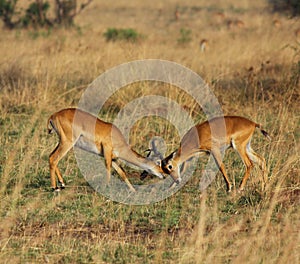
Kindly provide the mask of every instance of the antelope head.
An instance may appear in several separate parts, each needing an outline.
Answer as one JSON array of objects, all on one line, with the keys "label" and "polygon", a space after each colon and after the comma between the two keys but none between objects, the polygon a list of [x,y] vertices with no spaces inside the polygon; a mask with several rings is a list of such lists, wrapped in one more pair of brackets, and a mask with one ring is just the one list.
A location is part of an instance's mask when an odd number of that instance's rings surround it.
[{"label": "antelope head", "polygon": [[171,154],[161,161],[161,167],[164,173],[165,173],[171,176],[174,181],[174,183],[178,184],[181,182],[180,167],[180,163],[179,162],[181,149],[180,149],[171,153]]}]

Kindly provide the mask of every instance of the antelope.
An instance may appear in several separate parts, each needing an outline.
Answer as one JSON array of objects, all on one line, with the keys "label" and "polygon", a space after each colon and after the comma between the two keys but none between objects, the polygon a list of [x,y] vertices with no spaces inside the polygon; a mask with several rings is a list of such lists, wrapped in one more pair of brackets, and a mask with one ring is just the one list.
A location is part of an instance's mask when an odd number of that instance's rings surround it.
[{"label": "antelope", "polygon": [[237,20],[236,19],[235,24],[238,28],[242,28],[245,27],[245,23],[241,20]]},{"label": "antelope", "polygon": [[232,20],[230,19],[227,21],[227,25],[228,29],[240,28],[244,28],[245,27],[245,23],[241,20],[237,19],[238,20]]},{"label": "antelope", "polygon": [[280,21],[281,20],[275,19],[273,21],[273,26],[277,28],[280,28],[282,25]]},{"label": "antelope", "polygon": [[200,48],[201,52],[203,52],[207,49],[208,45],[208,40],[206,39],[202,39],[199,44],[200,44]]},{"label": "antelope", "polygon": [[[239,188],[239,192],[243,190],[250,173],[253,163],[257,163],[261,168],[264,174],[266,173],[266,164],[264,158],[253,151],[250,145],[251,139],[256,128],[260,129],[262,134],[269,139],[271,139],[267,132],[262,129],[261,125],[240,116],[227,116],[223,117],[217,117],[197,125],[189,130],[184,136],[181,141],[179,149],[173,152],[161,162],[162,170],[173,178],[174,182],[171,187],[172,187],[181,182],[181,174],[184,171],[187,161],[198,154],[211,154],[213,157],[226,182],[228,192],[231,192],[232,186],[226,172],[222,159],[221,150],[231,147],[237,151],[241,158],[246,168],[246,170]],[[226,134],[223,125],[225,125],[226,129]]]},{"label": "antelope", "polygon": [[219,11],[220,12],[216,12],[213,14],[215,19],[217,19],[221,21],[225,19],[225,14],[224,13]]},{"label": "antelope", "polygon": [[178,21],[180,17],[180,14],[178,9],[177,7],[174,13],[175,20]]},{"label": "antelope", "polygon": [[119,164],[117,159],[120,159],[137,166],[145,170],[149,173],[157,176],[163,179],[162,168],[152,160],[147,159],[135,152],[127,143],[124,137],[118,128],[112,124],[105,122],[90,114],[79,109],[73,108],[68,108],[55,113],[48,118],[48,130],[49,134],[55,132],[59,137],[59,143],[49,156],[50,175],[51,181],[51,186],[54,191],[59,190],[56,183],[56,174],[62,189],[65,187],[64,181],[61,173],[58,167],[58,163],[68,152],[73,146],[78,147],[84,150],[104,157],[107,174],[107,184],[110,180],[111,174],[111,167],[113,167],[129,187],[131,191],[135,191],[134,187],[130,183],[123,169]]}]

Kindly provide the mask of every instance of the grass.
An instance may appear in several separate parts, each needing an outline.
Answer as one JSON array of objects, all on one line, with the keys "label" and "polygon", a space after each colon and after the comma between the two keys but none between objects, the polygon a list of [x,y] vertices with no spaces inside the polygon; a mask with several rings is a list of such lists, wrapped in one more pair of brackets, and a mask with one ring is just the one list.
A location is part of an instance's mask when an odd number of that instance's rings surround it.
[{"label": "grass", "polygon": [[[170,0],[162,4],[157,1],[146,2],[126,1],[108,4],[95,2],[82,13],[76,22],[81,26],[81,35],[76,31],[55,30],[46,35],[33,37],[33,33],[29,31],[8,32],[2,30],[0,45],[0,200],[0,255],[2,263],[233,263],[299,263],[300,226],[299,129],[299,48],[294,33],[297,26],[295,20],[279,16],[282,26],[274,27],[271,21],[279,15],[269,13],[262,1],[223,2],[191,1],[181,5]],[[92,189],[81,174],[72,151],[61,161],[60,166],[67,184],[66,189],[58,195],[50,192],[48,156],[57,143],[57,137],[47,134],[46,123],[50,114],[62,108],[76,105],[86,87],[99,75],[110,68],[125,62],[148,58],[156,58],[174,61],[192,69],[208,82],[222,106],[224,113],[244,116],[263,124],[272,137],[272,141],[268,143],[257,131],[253,140],[253,148],[266,158],[268,169],[268,181],[264,186],[260,169],[255,168],[242,194],[227,195],[225,184],[220,174],[203,194],[198,188],[205,159],[199,165],[194,175],[182,189],[171,197],[154,204],[138,206],[120,204],[109,200]],[[138,96],[157,94],[177,100],[197,123],[207,118],[191,98],[174,87],[160,83],[145,82],[124,87],[110,98],[100,115],[105,120],[112,121],[119,111]],[[138,121],[131,130],[130,143],[141,155],[148,146],[149,139],[155,135],[164,137],[167,143],[167,154],[178,147],[179,138],[173,126],[160,118],[146,118]],[[134,28],[146,38],[141,42],[107,42],[103,34],[107,28],[122,28]],[[243,173],[243,166],[236,154],[230,150],[224,160],[228,173],[237,188]],[[177,45],[178,35],[181,28],[191,29],[191,40],[183,45]],[[227,28],[227,19],[241,19],[245,24],[244,28]],[[208,39],[209,47],[202,53],[198,42],[203,38]],[[127,168],[129,179],[135,183],[138,172]],[[180,13],[179,19],[175,21],[174,13],[177,8]],[[225,17],[216,16],[216,12],[223,12]]]}]

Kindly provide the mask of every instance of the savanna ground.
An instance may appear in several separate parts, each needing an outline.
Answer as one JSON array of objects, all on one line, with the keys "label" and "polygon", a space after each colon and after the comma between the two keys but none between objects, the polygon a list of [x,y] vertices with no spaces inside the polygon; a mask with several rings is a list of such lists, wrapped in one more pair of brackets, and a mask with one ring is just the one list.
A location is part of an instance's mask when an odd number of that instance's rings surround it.
[{"label": "savanna ground", "polygon": [[[300,45],[295,32],[300,26],[299,19],[272,12],[265,1],[154,1],[94,1],[76,20],[77,28],[68,31],[60,29],[35,31],[31,29],[10,31],[1,30],[0,45],[0,125],[1,133],[0,156],[0,263],[291,263],[300,263],[300,223],[299,112]],[[268,181],[263,184],[260,168],[255,168],[242,194],[228,195],[221,174],[203,194],[198,190],[201,164],[193,177],[179,192],[163,201],[154,204],[141,206],[126,205],[111,201],[94,191],[81,175],[72,151],[60,164],[68,187],[58,195],[51,192],[48,163],[48,157],[58,140],[56,136],[47,134],[46,121],[50,114],[62,108],[76,105],[85,88],[99,75],[110,68],[129,61],[149,58],[165,59],[179,63],[195,71],[208,83],[218,99],[225,114],[242,115],[263,124],[273,139],[268,142],[257,130],[253,140],[253,148],[266,158],[268,169]],[[130,86],[115,94],[99,117],[111,121],[117,112],[134,98],[147,94],[162,94],[178,100],[197,122],[207,118],[188,96],[177,89],[160,84],[149,84]],[[168,145],[168,153],[178,147],[179,139],[170,125],[157,122],[154,118],[146,123],[137,123],[132,130],[130,143],[135,150],[142,154],[148,146],[148,139],[155,135],[163,136]],[[136,42],[119,41],[107,42],[103,35],[106,29],[113,28],[132,28],[144,36]],[[225,163],[231,178],[237,186],[243,174],[243,164],[235,153],[229,151]],[[208,39],[208,47],[202,52],[199,45],[201,39]],[[135,181],[138,173],[128,169],[130,180]]]}]

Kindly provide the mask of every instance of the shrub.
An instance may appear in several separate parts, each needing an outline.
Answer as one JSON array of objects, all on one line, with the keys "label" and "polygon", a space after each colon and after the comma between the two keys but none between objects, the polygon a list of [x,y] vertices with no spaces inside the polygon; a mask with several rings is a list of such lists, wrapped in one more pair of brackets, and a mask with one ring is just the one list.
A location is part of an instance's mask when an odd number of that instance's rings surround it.
[{"label": "shrub", "polygon": [[275,12],[282,12],[289,13],[293,16],[299,16],[300,14],[300,1],[298,0],[269,0],[269,2]]},{"label": "shrub", "polygon": [[191,37],[191,30],[183,28],[181,28],[180,31],[180,38],[177,39],[177,42],[180,44],[185,44],[190,42],[192,38]]},{"label": "shrub", "polygon": [[[35,0],[30,3],[27,8],[24,8],[24,13],[21,8],[19,11],[16,7],[19,0],[0,0],[0,18],[3,22],[5,27],[8,29],[12,29],[16,27],[26,27],[30,25],[34,26],[35,28],[40,27],[57,25],[67,27],[74,26],[74,17],[81,13],[83,9],[90,4],[94,0],[87,0],[78,7],[77,6],[77,0],[56,0],[55,3],[51,2],[51,4],[47,1]],[[50,18],[47,17],[47,13],[52,4],[56,5],[55,6],[55,16]]]},{"label": "shrub", "polygon": [[107,41],[111,41],[122,40],[135,42],[136,41],[142,36],[134,30],[135,29],[128,28],[130,29],[122,29],[110,28],[104,33],[104,37],[105,37]]},{"label": "shrub", "polygon": [[17,1],[18,0],[11,0],[13,1],[5,0],[0,0],[0,16],[6,28],[12,29],[14,27],[14,23],[12,20],[12,18],[15,12],[15,8]]},{"label": "shrub", "polygon": [[26,10],[25,16],[22,19],[22,23],[24,26],[28,26],[31,25],[35,27],[39,26],[43,26],[47,24],[51,26],[51,22],[47,19],[46,14],[50,6],[51,5],[47,2],[42,3],[34,2],[29,5],[29,6]]}]

